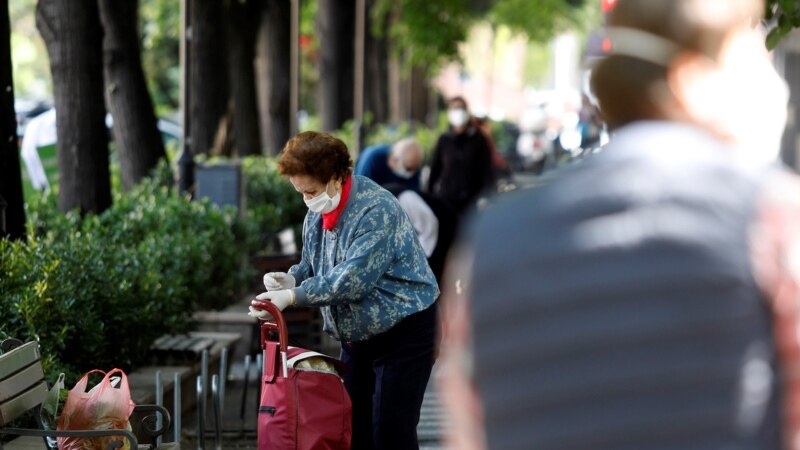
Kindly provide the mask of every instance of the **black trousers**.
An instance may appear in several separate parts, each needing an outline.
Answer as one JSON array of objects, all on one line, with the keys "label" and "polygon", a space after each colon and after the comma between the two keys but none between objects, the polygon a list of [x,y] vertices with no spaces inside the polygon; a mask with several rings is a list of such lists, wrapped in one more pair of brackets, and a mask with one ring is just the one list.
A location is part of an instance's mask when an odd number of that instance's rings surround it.
[{"label": "black trousers", "polygon": [[416,430],[419,421],[422,402],[435,358],[434,354],[437,331],[437,305],[435,302],[431,307],[408,317],[389,330],[365,341],[354,343],[342,343],[341,359],[350,369],[343,377],[353,405],[353,431],[352,450],[387,450],[391,449],[406,450],[419,448]]}]

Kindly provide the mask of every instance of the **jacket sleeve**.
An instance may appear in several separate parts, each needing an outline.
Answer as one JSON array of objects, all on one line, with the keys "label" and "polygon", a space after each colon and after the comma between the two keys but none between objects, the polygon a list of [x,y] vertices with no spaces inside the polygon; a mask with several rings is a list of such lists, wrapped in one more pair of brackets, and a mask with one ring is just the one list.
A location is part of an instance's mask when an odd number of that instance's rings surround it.
[{"label": "jacket sleeve", "polygon": [[442,168],[442,137],[440,136],[434,149],[431,160],[431,168],[427,188],[427,192],[434,193],[435,191],[436,184],[441,176]]},{"label": "jacket sleeve", "polygon": [[298,305],[321,306],[358,302],[372,290],[377,282],[387,271],[394,257],[396,250],[395,237],[400,221],[399,208],[394,208],[388,203],[382,203],[373,207],[363,215],[357,225],[354,238],[347,250],[345,260],[325,275],[311,277],[302,282],[296,291]]},{"label": "jacket sleeve", "polygon": [[[772,325],[780,372],[782,396],[794,399],[800,398],[800,374],[796,369],[800,360],[800,268],[800,200],[797,195],[800,190],[800,179],[785,172],[771,179],[763,193],[759,203],[755,223],[751,225],[749,239],[752,268],[756,279],[772,312]],[[782,414],[785,436],[800,436],[800,402],[784,402]]]}]

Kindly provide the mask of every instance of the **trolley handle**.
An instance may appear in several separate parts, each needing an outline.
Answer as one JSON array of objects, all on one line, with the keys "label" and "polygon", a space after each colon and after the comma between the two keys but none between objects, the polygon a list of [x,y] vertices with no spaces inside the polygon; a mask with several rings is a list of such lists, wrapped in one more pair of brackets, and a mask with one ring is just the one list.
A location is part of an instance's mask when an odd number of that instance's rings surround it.
[{"label": "trolley handle", "polygon": [[252,306],[256,309],[265,310],[272,316],[274,323],[266,322],[263,323],[261,329],[261,336],[262,348],[268,340],[268,334],[270,330],[276,330],[278,333],[278,342],[280,347],[280,351],[285,354],[288,350],[288,332],[284,317],[279,309],[274,304],[267,300],[254,299],[252,302]]}]

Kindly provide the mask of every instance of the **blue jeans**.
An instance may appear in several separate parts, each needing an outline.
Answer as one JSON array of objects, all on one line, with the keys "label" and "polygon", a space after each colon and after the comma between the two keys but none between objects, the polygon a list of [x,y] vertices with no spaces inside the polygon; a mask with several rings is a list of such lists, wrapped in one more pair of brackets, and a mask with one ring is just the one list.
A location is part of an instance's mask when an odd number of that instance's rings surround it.
[{"label": "blue jeans", "polygon": [[434,351],[437,332],[437,303],[430,307],[406,318],[389,330],[364,341],[353,343],[342,342],[341,359],[350,369],[343,377],[353,405],[353,429],[352,450],[383,450],[396,449],[400,450],[419,449],[416,430],[419,421],[422,402],[435,358]]}]

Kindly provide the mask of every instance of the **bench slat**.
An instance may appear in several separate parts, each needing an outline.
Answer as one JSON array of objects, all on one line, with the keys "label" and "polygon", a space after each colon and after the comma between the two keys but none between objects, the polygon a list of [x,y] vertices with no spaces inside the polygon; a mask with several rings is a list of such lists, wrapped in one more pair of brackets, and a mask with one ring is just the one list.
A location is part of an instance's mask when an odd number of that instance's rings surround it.
[{"label": "bench slat", "polygon": [[40,356],[38,342],[32,341],[26,343],[21,346],[0,355],[0,380],[4,380],[22,368],[27,366],[39,360]]},{"label": "bench slat", "polygon": [[44,381],[44,375],[42,367],[40,363],[36,363],[29,366],[4,380],[0,381],[0,404],[28,389],[35,384]]},{"label": "bench slat", "polygon": [[46,382],[42,381],[21,394],[3,403],[0,403],[0,427],[4,426],[8,423],[27,411],[41,404],[45,399],[48,392]]}]

